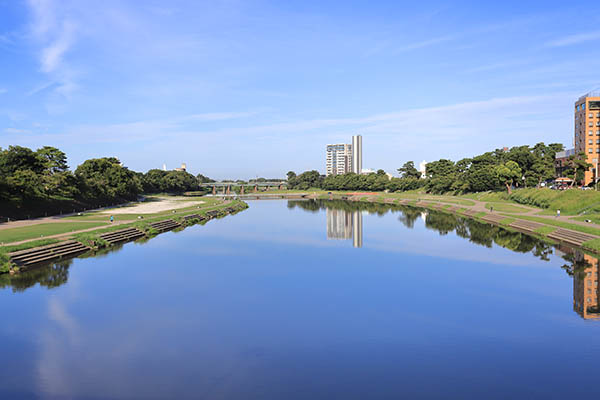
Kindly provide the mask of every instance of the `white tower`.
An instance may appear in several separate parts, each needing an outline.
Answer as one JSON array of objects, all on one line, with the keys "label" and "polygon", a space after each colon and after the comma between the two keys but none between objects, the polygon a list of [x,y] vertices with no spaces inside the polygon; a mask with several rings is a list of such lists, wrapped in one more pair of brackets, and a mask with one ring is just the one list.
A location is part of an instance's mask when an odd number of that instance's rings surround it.
[{"label": "white tower", "polygon": [[352,138],[352,172],[357,173],[355,174],[360,174],[362,170],[362,135],[353,135]]}]

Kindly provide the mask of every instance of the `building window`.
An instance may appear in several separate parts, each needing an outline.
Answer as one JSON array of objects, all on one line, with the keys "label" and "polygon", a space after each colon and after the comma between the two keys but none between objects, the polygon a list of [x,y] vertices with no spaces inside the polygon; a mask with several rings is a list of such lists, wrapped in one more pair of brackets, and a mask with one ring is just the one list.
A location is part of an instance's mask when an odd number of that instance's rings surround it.
[{"label": "building window", "polygon": [[593,122],[591,120],[589,123],[589,127],[592,127],[593,126]]},{"label": "building window", "polygon": [[591,129],[588,133],[589,136],[592,136],[593,135],[593,131]]},{"label": "building window", "polygon": [[590,140],[589,138],[588,143],[590,146],[593,142],[593,140],[591,139]]},{"label": "building window", "polygon": [[589,148],[588,153],[590,153],[590,155],[593,151],[593,149],[591,148]]},{"label": "building window", "polygon": [[593,113],[589,113],[589,118],[593,118],[594,117]]}]

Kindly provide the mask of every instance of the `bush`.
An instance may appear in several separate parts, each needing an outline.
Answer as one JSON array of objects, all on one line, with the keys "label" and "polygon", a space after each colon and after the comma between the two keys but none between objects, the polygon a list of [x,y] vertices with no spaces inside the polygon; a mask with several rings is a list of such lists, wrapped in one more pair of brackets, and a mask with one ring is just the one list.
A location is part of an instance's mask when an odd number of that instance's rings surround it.
[{"label": "bush", "polygon": [[9,256],[4,249],[0,249],[0,273],[6,273],[10,271],[11,265],[10,258]]}]

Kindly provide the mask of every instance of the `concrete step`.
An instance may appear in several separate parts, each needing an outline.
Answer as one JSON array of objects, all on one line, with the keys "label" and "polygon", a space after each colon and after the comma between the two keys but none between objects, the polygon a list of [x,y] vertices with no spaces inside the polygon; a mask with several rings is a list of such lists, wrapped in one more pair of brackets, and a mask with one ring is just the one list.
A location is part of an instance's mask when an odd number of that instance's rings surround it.
[{"label": "concrete step", "polygon": [[151,227],[159,231],[164,231],[176,228],[177,227],[181,225],[177,222],[170,219],[169,220],[161,221],[153,223],[150,224]]},{"label": "concrete step", "polygon": [[59,259],[65,256],[77,254],[89,250],[89,248],[78,242],[72,241],[67,245],[65,246],[56,246],[52,248],[38,249],[27,254],[20,254],[14,257],[10,257],[12,262],[20,266],[27,266],[50,260]]},{"label": "concrete step", "polygon": [[506,217],[501,215],[495,214],[487,214],[481,218],[483,219],[483,220],[488,222],[497,223],[501,223],[499,222],[506,218]]},{"label": "concrete step", "polygon": [[13,252],[8,254],[12,258],[17,258],[23,256],[29,256],[48,251],[57,250],[66,247],[70,246],[75,243],[80,243],[72,240],[71,240],[53,244],[39,247],[18,251]]},{"label": "concrete step", "polygon": [[145,236],[144,233],[135,228],[126,228],[121,230],[112,232],[105,233],[100,235],[100,238],[112,244],[124,241],[133,240]]},{"label": "concrete step", "polygon": [[585,242],[596,238],[596,236],[591,235],[580,232],[573,231],[562,228],[558,228],[547,236],[551,238],[560,241],[580,246]]},{"label": "concrete step", "polygon": [[512,223],[509,226],[517,229],[529,232],[533,232],[537,229],[546,225],[539,223],[531,221],[519,220],[517,220]]}]

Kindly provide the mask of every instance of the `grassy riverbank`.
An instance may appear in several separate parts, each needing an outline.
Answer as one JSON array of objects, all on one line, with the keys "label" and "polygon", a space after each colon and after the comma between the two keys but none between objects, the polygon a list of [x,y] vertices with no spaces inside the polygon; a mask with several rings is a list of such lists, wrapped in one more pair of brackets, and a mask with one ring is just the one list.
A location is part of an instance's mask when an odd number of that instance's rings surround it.
[{"label": "grassy riverbank", "polygon": [[[102,233],[166,219],[168,218],[178,220],[189,214],[204,214],[208,211],[224,208],[241,203],[240,201],[226,201],[216,198],[202,198],[200,203],[197,198],[180,200],[183,204],[174,209],[161,210],[157,212],[144,214],[132,213],[136,210],[133,206],[114,209],[112,214],[106,210],[95,211],[58,219],[52,222],[37,223],[24,226],[0,229],[0,249],[12,251],[21,250],[46,244],[50,241],[64,240],[72,238],[77,234]],[[114,218],[114,223],[109,222],[111,214]],[[35,239],[45,238],[39,241]],[[186,207],[187,201],[190,205]],[[131,214],[127,211],[131,209]]]},{"label": "grassy riverbank", "polygon": [[[164,211],[144,216],[145,218],[119,224],[107,224],[103,221],[102,225],[92,222],[59,222],[52,224],[64,229],[78,227],[84,225],[94,224],[95,229],[84,231],[77,231],[59,237],[39,240],[31,240],[24,243],[0,246],[0,273],[19,271],[17,267],[10,262],[9,252],[24,250],[57,243],[68,240],[75,240],[96,250],[110,245],[99,236],[105,233],[133,227],[144,233],[146,237],[152,237],[159,233],[150,224],[170,218],[179,224],[179,229],[205,222],[206,214],[212,211],[218,211],[217,218],[240,211],[248,207],[246,203],[239,200],[225,201],[218,199],[209,199],[201,205],[197,205],[182,208],[169,212]],[[4,236],[13,242],[27,235],[36,237],[42,232],[48,232],[47,224],[38,224],[29,226],[2,230]],[[191,215],[196,215],[199,217],[187,218]]]}]

